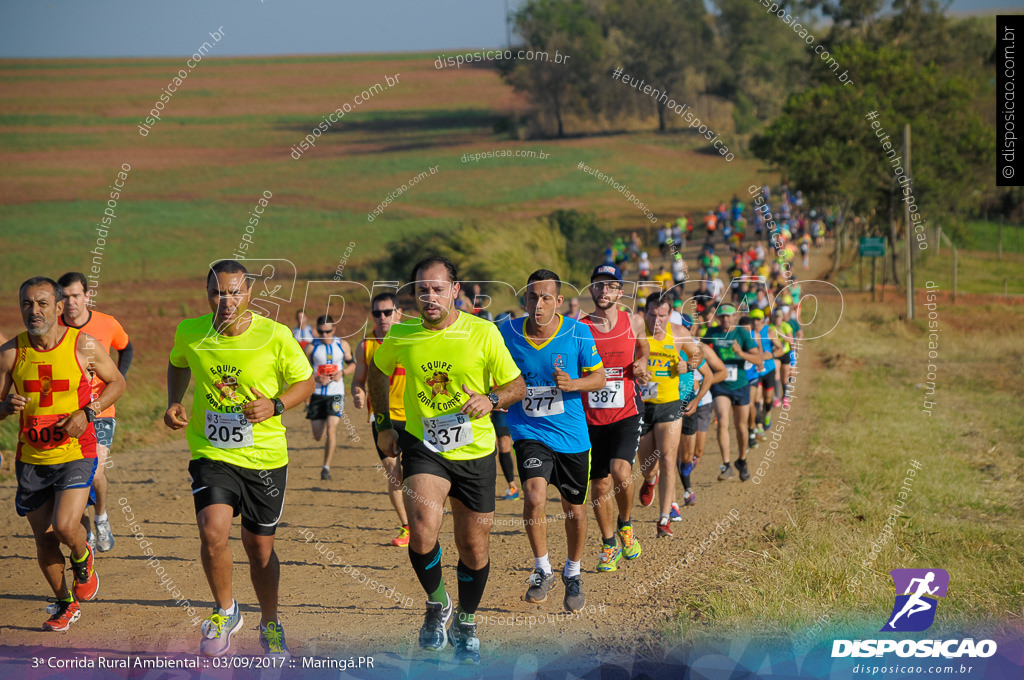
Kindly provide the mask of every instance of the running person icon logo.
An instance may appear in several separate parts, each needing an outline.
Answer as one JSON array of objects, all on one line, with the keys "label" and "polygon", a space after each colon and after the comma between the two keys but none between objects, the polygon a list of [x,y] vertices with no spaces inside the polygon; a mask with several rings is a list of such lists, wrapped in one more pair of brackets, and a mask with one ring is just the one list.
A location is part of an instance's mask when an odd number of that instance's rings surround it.
[{"label": "running person icon logo", "polygon": [[882,627],[881,632],[899,631],[904,632],[919,632],[928,629],[933,623],[937,606],[936,597],[946,597],[949,581],[949,574],[943,569],[933,568],[929,569],[896,569],[889,572],[894,582],[896,595],[893,610],[887,623]]}]

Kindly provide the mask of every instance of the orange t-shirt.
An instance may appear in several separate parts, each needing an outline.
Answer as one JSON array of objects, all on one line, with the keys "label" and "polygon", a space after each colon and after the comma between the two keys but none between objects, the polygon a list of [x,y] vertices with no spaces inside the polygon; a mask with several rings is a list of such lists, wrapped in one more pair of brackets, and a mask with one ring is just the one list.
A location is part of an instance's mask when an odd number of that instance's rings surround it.
[{"label": "orange t-shirt", "polygon": [[[121,351],[127,347],[129,338],[126,332],[118,321],[111,315],[96,311],[90,309],[88,321],[77,329],[98,340],[106,353],[110,353],[111,348]],[[92,373],[91,378],[92,398],[95,399],[103,390],[105,383],[96,375]],[[113,404],[96,417],[115,417],[115,407]],[[61,316],[58,323],[66,325]]]}]

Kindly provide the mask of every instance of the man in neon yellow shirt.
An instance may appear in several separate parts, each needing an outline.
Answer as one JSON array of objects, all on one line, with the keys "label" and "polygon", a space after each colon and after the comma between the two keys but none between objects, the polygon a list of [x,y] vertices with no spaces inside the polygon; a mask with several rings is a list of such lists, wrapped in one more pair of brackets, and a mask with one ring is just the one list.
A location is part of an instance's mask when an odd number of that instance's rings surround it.
[{"label": "man in neon yellow shirt", "polygon": [[[489,412],[519,402],[526,394],[525,382],[495,324],[453,308],[460,291],[456,267],[444,257],[431,256],[414,265],[410,278],[421,317],[392,327],[373,356],[367,385],[378,431],[378,448],[392,458],[401,452],[406,507],[410,531],[409,553],[411,564],[428,596],[425,619],[419,633],[420,647],[437,652],[452,643],[456,662],[478,663],[480,656],[474,615],[482,597],[489,571],[489,537],[495,506],[496,465],[493,454],[496,438]],[[454,607],[442,580],[441,552],[438,540],[446,498],[451,504],[459,561],[457,566],[459,601],[457,619],[448,630]],[[403,401],[406,411],[405,430],[397,433],[389,417],[389,377],[399,364],[406,369],[406,382]]]},{"label": "man in neon yellow shirt", "polygon": [[[247,310],[252,288],[243,265],[231,259],[214,263],[206,280],[210,314],[180,322],[177,328],[168,368],[168,407],[163,420],[173,431],[185,428],[192,459],[189,470],[200,538],[202,563],[216,604],[213,614],[203,622],[200,652],[211,657],[228,653],[231,638],[243,625],[239,604],[233,599],[231,577],[233,558],[228,543],[233,516],[242,515],[241,539],[250,561],[250,574],[261,609],[260,642],[268,655],[289,657],[277,613],[280,566],[274,547],[274,535],[283,510],[288,459],[285,429],[280,417],[286,409],[302,404],[315,389],[311,366],[287,327]],[[193,375],[196,383],[191,420],[181,402]]]}]

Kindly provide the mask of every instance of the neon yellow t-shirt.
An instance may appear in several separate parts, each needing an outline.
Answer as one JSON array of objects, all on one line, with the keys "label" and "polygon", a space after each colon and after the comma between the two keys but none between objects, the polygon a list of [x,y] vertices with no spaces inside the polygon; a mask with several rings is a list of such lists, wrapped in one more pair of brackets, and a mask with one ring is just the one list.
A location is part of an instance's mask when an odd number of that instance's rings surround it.
[{"label": "neon yellow t-shirt", "polygon": [[[453,460],[470,460],[493,454],[496,439],[490,417],[471,419],[472,441],[458,446],[468,434],[456,420],[435,420],[440,416],[458,413],[468,398],[462,389],[463,383],[474,392],[486,395],[496,385],[503,385],[515,379],[521,373],[508,350],[498,329],[493,323],[460,311],[455,323],[439,332],[423,328],[421,320],[393,325],[372,358],[375,364],[385,375],[391,375],[396,365],[404,366],[406,373],[404,400],[406,415],[406,431],[446,458]],[[434,431],[424,440],[424,419],[435,419],[425,424]]]},{"label": "neon yellow t-shirt", "polygon": [[213,313],[179,322],[170,356],[170,363],[177,368],[190,368],[195,382],[192,416],[185,432],[193,458],[208,458],[251,469],[274,469],[288,464],[287,442],[281,417],[275,416],[255,425],[248,423],[240,413],[241,405],[255,398],[253,386],[270,400],[285,392],[285,386],[306,380],[312,373],[311,366],[288,327],[254,313],[250,327],[239,336],[222,336],[213,329]]},{"label": "neon yellow t-shirt", "polygon": [[648,362],[649,383],[642,388],[642,397],[644,402],[654,404],[670,403],[679,399],[679,365],[680,359],[671,328],[667,328],[664,340],[658,340],[648,332],[647,339],[650,348]]}]

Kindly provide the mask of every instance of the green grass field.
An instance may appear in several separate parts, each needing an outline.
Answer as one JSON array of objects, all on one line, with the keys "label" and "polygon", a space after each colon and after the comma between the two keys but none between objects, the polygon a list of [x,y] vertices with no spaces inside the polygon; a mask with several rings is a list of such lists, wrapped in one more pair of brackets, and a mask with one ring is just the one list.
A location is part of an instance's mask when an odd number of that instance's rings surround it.
[{"label": "green grass field", "polygon": [[[892,607],[891,569],[940,566],[949,572],[951,587],[929,636],[938,637],[968,628],[975,636],[1024,631],[1024,516],[1021,512],[1024,495],[1024,408],[1016,394],[1022,377],[1024,313],[1019,307],[935,308],[939,349],[928,350],[927,317],[907,325],[898,320],[899,304],[872,305],[861,302],[847,305],[838,331],[814,341],[814,352],[822,361],[804,369],[814,372],[815,390],[804,406],[810,409],[811,441],[807,451],[795,451],[802,475],[788,521],[768,528],[762,540],[749,544],[745,557],[711,573],[692,573],[694,595],[683,599],[676,634],[691,637],[721,634],[722,629],[751,631],[762,636],[797,636],[828,614],[828,639],[884,622]],[[896,502],[905,502],[890,540],[882,531]],[[899,497],[914,459],[921,465],[903,499]],[[927,397],[929,363],[934,363],[935,396]],[[824,310],[826,318],[835,319],[839,308],[833,304]],[[884,537],[873,559],[871,545]],[[927,414],[925,400],[934,403]]]}]

